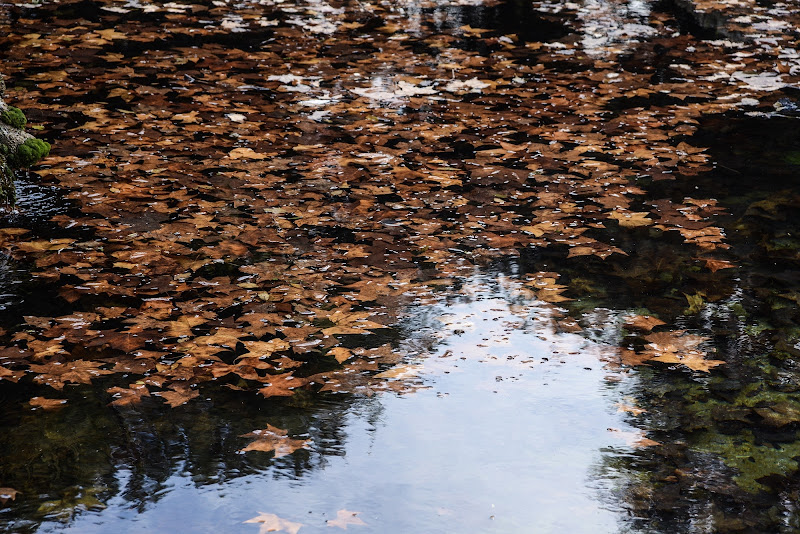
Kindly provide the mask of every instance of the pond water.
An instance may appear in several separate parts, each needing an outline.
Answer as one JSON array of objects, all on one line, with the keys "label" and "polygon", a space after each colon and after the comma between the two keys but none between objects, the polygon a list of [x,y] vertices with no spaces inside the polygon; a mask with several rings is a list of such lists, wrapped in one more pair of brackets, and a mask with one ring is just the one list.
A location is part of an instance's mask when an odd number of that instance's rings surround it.
[{"label": "pond water", "polygon": [[[66,532],[106,532],[111,524],[120,532],[187,530],[193,532],[257,532],[258,525],[244,523],[264,511],[304,525],[302,531],[327,531],[325,520],[335,518],[337,509],[358,510],[369,532],[443,532],[466,531],[497,532],[618,532],[628,517],[622,506],[611,497],[626,475],[607,466],[604,457],[629,454],[640,432],[628,424],[617,406],[625,390],[603,366],[603,349],[576,335],[553,333],[548,307],[511,298],[494,283],[473,281],[469,297],[424,313],[441,313],[440,320],[409,319],[409,327],[420,335],[437,337],[436,354],[410,362],[406,373],[415,373],[423,389],[402,395],[384,394],[354,401],[336,422],[337,438],[315,438],[331,416],[320,407],[301,424],[310,430],[295,437],[314,437],[306,454],[309,468],[299,470],[296,460],[280,459],[251,473],[228,474],[223,481],[198,476],[189,459],[175,458],[175,465],[143,500],[133,502],[125,496],[138,490],[134,467],[117,466],[114,476],[122,494],[108,500],[105,510],[80,514]],[[307,411],[297,411],[282,418],[301,418]],[[63,525],[41,528],[42,532],[63,530]],[[465,333],[451,335],[455,327]]]},{"label": "pond water", "polygon": [[329,532],[331,527],[366,532],[648,532],[796,532],[800,527],[800,265],[796,54],[788,50],[781,5],[758,8],[765,37],[745,37],[718,21],[703,29],[674,3],[510,1],[294,2],[270,1],[162,3],[107,0],[0,5],[0,53],[10,78],[8,99],[26,110],[32,129],[55,145],[51,157],[18,178],[18,211],[4,213],[0,233],[0,530],[11,532]]}]

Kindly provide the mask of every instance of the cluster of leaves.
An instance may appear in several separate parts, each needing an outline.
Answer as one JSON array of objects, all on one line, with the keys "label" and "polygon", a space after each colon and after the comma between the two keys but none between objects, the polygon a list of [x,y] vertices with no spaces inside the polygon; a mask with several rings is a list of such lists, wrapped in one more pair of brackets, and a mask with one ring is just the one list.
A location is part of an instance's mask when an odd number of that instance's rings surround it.
[{"label": "cluster of leaves", "polygon": [[[756,106],[768,110],[780,89],[797,78],[794,59],[779,52],[789,30],[773,24],[752,43],[701,40],[680,32],[669,14],[650,13],[641,62],[629,58],[630,39],[619,37],[591,43],[556,32],[539,40],[461,23],[441,28],[426,18],[416,27],[392,3],[332,5],[300,2],[289,9],[272,2],[161,4],[90,1],[97,16],[86,16],[86,3],[60,2],[35,8],[13,7],[19,17],[3,38],[10,76],[34,85],[13,95],[37,116],[51,136],[59,135],[57,152],[38,173],[66,190],[84,215],[57,217],[63,227],[92,229],[93,239],[43,238],[13,227],[2,230],[3,245],[13,257],[34,262],[40,282],[51,283],[72,313],[26,317],[24,326],[11,330],[0,358],[0,378],[15,381],[27,377],[58,390],[106,375],[129,378],[108,390],[115,405],[137,402],[154,394],[175,407],[197,396],[197,385],[214,379],[270,397],[290,395],[299,388],[368,392],[392,386],[378,374],[402,357],[375,334],[394,322],[400,308],[492,257],[518,254],[521,248],[552,247],[571,257],[631,254],[614,243],[614,234],[661,231],[675,234],[700,252],[698,264],[713,272],[733,265],[713,254],[726,247],[724,231],[713,223],[721,209],[708,197],[643,201],[648,185],[709,170],[708,156],[690,141],[700,115]],[[717,362],[703,359],[698,338],[672,331],[648,335],[649,347],[635,356],[707,371]],[[533,3],[539,21],[589,29],[590,15],[571,4]],[[555,275],[537,272],[528,284],[535,297],[554,303],[564,299]],[[624,26],[631,22],[618,14],[590,22]],[[489,5],[453,7],[456,18]],[[49,146],[28,147],[40,157]]]},{"label": "cluster of leaves", "polygon": [[[200,384],[213,381],[269,397],[290,395],[300,389],[369,394],[391,388],[406,391],[413,370],[387,340],[404,304],[429,302],[437,289],[489,259],[541,248],[576,265],[612,264],[604,258],[647,255],[631,244],[646,239],[682,242],[706,278],[723,277],[732,266],[719,216],[724,210],[708,195],[652,196],[676,178],[689,181],[711,168],[708,154],[693,136],[702,117],[737,110],[763,116],[782,110],[800,71],[795,46],[798,11],[785,3],[681,1],[721,21],[709,40],[685,31],[671,13],[633,9],[620,2],[576,4],[535,0],[523,24],[498,27],[494,3],[452,2],[218,2],[160,3],[101,0],[0,6],[4,67],[18,86],[11,95],[56,143],[56,152],[38,172],[47,182],[65,188],[84,216],[64,215],[56,219],[69,232],[56,238],[14,227],[0,230],[4,251],[35,266],[37,279],[57,291],[58,307],[8,327],[0,357],[0,380],[31,381],[60,391],[72,384],[102,383],[114,405],[161,400],[175,407],[198,397]],[[631,316],[626,327],[633,332],[613,363],[631,366],[659,363],[707,373],[721,364],[706,354],[706,338],[649,317]],[[796,468],[793,445],[777,449],[756,439],[720,441],[718,435],[700,443],[700,449],[724,456],[753,490],[763,476]],[[797,423],[796,406],[748,396],[747,414],[703,406],[726,424],[750,423],[754,413],[778,428]],[[518,292],[555,306],[569,304],[568,284],[549,266],[529,272]],[[244,435],[254,441],[240,450],[290,455],[309,443],[273,426]],[[656,434],[663,447],[639,432],[617,433],[627,444],[671,454],[675,447]],[[707,472],[668,471],[663,481],[709,487]],[[253,519],[262,529],[296,531],[300,525],[264,513]],[[36,397],[29,402],[37,410],[60,409],[65,399]],[[582,331],[580,323],[561,314],[556,322],[559,331]],[[686,295],[690,314],[705,305],[701,294]],[[634,417],[647,417],[634,401],[619,406]],[[774,206],[764,204],[752,210],[774,216]],[[17,491],[4,487],[0,500],[13,499]],[[796,305],[796,293],[783,299]]]},{"label": "cluster of leaves", "polygon": [[[647,342],[643,350],[638,352],[627,349],[620,349],[619,362],[614,362],[622,365],[631,366],[641,365],[651,361],[673,364],[679,364],[695,371],[710,372],[714,367],[724,364],[723,360],[706,359],[707,352],[700,348],[701,343],[709,341],[708,337],[690,334],[682,330],[671,330],[651,333],[643,337]],[[652,330],[655,326],[664,325],[663,321],[650,316],[629,316],[625,325],[633,329],[648,331]]]}]

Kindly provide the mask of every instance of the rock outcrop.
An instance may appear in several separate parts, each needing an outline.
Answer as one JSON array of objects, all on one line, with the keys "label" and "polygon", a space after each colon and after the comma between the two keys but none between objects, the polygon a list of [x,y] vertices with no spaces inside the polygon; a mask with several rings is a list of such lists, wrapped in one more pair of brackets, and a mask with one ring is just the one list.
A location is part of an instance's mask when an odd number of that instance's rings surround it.
[{"label": "rock outcrop", "polygon": [[28,167],[36,163],[48,154],[50,149],[50,144],[34,137],[24,131],[26,120],[25,116],[21,110],[4,102],[5,90],[5,84],[3,79],[0,75],[0,203],[7,205],[13,205],[15,200],[15,189],[13,179],[13,173],[15,169]]}]

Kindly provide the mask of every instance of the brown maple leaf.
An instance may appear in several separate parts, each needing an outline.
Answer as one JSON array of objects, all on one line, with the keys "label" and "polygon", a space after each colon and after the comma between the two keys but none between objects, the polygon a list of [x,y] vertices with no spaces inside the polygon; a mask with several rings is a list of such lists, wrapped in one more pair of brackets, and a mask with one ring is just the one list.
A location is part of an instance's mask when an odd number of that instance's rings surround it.
[{"label": "brown maple leaf", "polygon": [[335,358],[338,363],[342,363],[344,362],[353,356],[352,351],[343,347],[335,347],[329,350],[329,354]]},{"label": "brown maple leaf", "polygon": [[709,372],[712,368],[727,363],[721,360],[709,360],[702,358],[705,353],[687,354],[682,356],[675,353],[663,353],[651,359],[653,361],[657,361],[665,363],[674,363],[681,364],[695,371]]},{"label": "brown maple leaf", "polygon": [[39,365],[30,365],[31,372],[39,373],[34,379],[35,382],[48,385],[58,390],[62,390],[66,383],[72,383],[89,384],[95,377],[112,373],[112,371],[101,369],[102,362],[93,362],[82,360],[77,360],[63,363],[57,362]]},{"label": "brown maple leaf", "polygon": [[[274,338],[268,341],[254,341],[246,340],[242,342],[250,353],[250,357],[254,355],[259,357],[264,356],[270,356],[276,352],[284,351],[290,349],[290,343],[284,339]],[[245,356],[240,356],[241,358]]]},{"label": "brown maple leaf", "polygon": [[16,496],[21,493],[17,490],[7,487],[0,487],[0,503],[5,503],[9,500],[15,500]]},{"label": "brown maple leaf", "polygon": [[626,317],[625,321],[625,325],[631,328],[647,331],[651,331],[654,327],[666,324],[665,322],[652,316],[647,316],[636,315],[632,316]]},{"label": "brown maple leaf", "polygon": [[0,380],[7,380],[13,382],[17,382],[24,375],[24,371],[13,371],[1,366],[0,367]]},{"label": "brown maple leaf", "polygon": [[619,348],[617,352],[619,360],[619,364],[632,367],[642,365],[653,357],[653,355],[648,353],[638,353],[632,350],[623,348]]},{"label": "brown maple leaf", "polygon": [[67,404],[67,399],[55,399],[40,397],[32,397],[28,402],[31,407],[36,408],[40,408],[46,411],[55,410],[62,408]]},{"label": "brown maple leaf", "polygon": [[274,457],[277,458],[291,454],[300,449],[307,449],[311,441],[288,438],[287,431],[275,427],[267,424],[267,428],[263,430],[256,430],[240,437],[255,437],[256,439],[238,452],[258,451],[267,452],[274,452]]},{"label": "brown maple leaf", "polygon": [[642,353],[651,356],[650,360],[666,363],[675,363],[684,365],[692,370],[710,372],[711,368],[726,363],[720,360],[707,360],[703,358],[707,353],[696,347],[710,338],[691,334],[687,334],[682,330],[668,331],[650,334],[644,338],[649,341],[648,348]]},{"label": "brown maple leaf", "polygon": [[648,212],[631,212],[620,210],[616,210],[609,214],[609,218],[617,220],[621,227],[632,228],[634,227],[649,226],[653,224],[653,219],[647,218]]},{"label": "brown maple leaf", "polygon": [[186,403],[190,400],[199,396],[199,391],[196,389],[192,389],[188,384],[173,384],[169,386],[171,391],[166,391],[154,392],[153,395],[159,396],[165,399],[165,400],[170,407],[176,407]]},{"label": "brown maple leaf", "polygon": [[691,334],[686,334],[684,330],[677,330],[673,331],[668,331],[653,333],[645,336],[645,339],[650,342],[648,346],[654,351],[658,353],[678,353],[696,350],[696,347],[710,338]]},{"label": "brown maple leaf", "polygon": [[295,377],[289,373],[285,374],[267,376],[268,383],[257,391],[266,397],[277,396],[293,396],[295,388],[302,386],[308,383],[308,379],[299,378]]},{"label": "brown maple leaf", "polygon": [[141,401],[143,397],[149,397],[150,393],[146,384],[140,384],[131,384],[130,388],[113,387],[108,389],[107,392],[117,398],[108,404],[116,406],[128,406],[137,404]]},{"label": "brown maple leaf", "polygon": [[346,530],[349,525],[366,526],[367,524],[357,516],[361,512],[355,512],[344,509],[337,511],[337,517],[338,518],[326,521],[327,526],[341,528]]},{"label": "brown maple leaf", "polygon": [[722,269],[735,268],[736,264],[728,261],[709,258],[696,258],[705,262],[705,267],[714,272]]}]

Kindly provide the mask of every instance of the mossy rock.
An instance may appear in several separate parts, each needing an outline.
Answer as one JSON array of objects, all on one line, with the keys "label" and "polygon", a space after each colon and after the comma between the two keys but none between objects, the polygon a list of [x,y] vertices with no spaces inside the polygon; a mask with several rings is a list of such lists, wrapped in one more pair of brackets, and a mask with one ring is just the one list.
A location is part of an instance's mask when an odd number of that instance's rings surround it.
[{"label": "mossy rock", "polygon": [[30,167],[48,155],[50,150],[51,146],[48,142],[36,138],[32,138],[27,140],[21,145],[17,149],[15,153],[8,156],[8,160],[11,166],[16,168],[21,167]]},{"label": "mossy rock", "polygon": [[26,117],[20,109],[13,106],[8,106],[0,115],[0,120],[4,123],[15,128],[21,129],[26,125],[27,121]]}]

